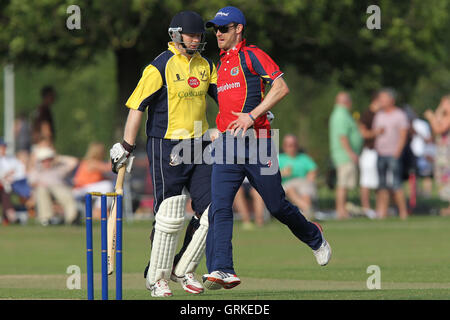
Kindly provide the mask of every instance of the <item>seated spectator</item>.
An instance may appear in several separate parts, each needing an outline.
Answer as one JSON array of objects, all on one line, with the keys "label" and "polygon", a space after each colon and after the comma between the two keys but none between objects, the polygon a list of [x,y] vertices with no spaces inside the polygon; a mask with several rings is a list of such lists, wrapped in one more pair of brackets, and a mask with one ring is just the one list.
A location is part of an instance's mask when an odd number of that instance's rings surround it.
[{"label": "seated spectator", "polygon": [[77,219],[77,212],[75,200],[73,196],[72,191],[65,181],[66,176],[75,169],[78,164],[78,159],[70,156],[56,155],[54,149],[47,147],[39,147],[34,150],[36,163],[29,175],[29,181],[33,189],[35,196],[37,211],[37,216],[40,223],[45,226],[52,224],[53,218],[56,217],[53,208],[53,204],[52,197],[54,197],[60,206],[62,206],[64,213],[64,223],[71,224]]},{"label": "seated spectator", "polygon": [[[435,181],[438,187],[440,197],[443,201],[450,202],[450,94],[442,98],[435,112],[427,110],[424,115],[430,123],[433,132],[435,136],[436,148],[434,171],[434,175]],[[450,205],[446,208],[441,209],[440,214],[443,216],[450,216]]]},{"label": "seated spectator", "polygon": [[3,210],[2,221],[5,225],[16,220],[15,210],[11,200],[11,196],[13,193],[19,196],[21,200],[25,202],[30,197],[31,191],[26,178],[25,167],[23,163],[14,156],[6,156],[7,145],[1,137],[0,139],[0,200]]},{"label": "seated spectator", "polygon": [[313,219],[312,202],[317,193],[315,182],[317,171],[317,166],[313,159],[303,152],[299,152],[299,148],[297,138],[293,135],[286,135],[283,140],[282,148],[284,153],[279,154],[279,165],[282,178],[282,185],[288,198],[300,209],[305,217],[309,219]]},{"label": "seated spectator", "polygon": [[2,224],[6,226],[7,225],[16,221],[16,213],[13,205],[11,199],[11,193],[5,190],[3,185],[0,182],[0,202],[2,209],[2,213],[1,220]]},{"label": "seated spectator", "polygon": [[246,230],[251,230],[255,227],[251,220],[251,212],[253,212],[254,219],[255,223],[258,227],[262,227],[264,224],[264,216],[265,206],[264,202],[262,198],[256,190],[250,184],[247,178],[245,178],[235,197],[234,203],[234,207],[241,217],[243,224],[243,228]]},{"label": "seated spectator", "polygon": [[[86,155],[80,163],[74,177],[74,190],[73,190],[75,197],[82,197],[89,192],[99,192],[104,193],[113,192],[114,189],[112,181],[106,176],[111,173],[111,163],[105,161],[105,148],[102,143],[92,142],[89,146]],[[96,196],[93,208],[93,219],[100,219],[101,215],[101,199]]]}]

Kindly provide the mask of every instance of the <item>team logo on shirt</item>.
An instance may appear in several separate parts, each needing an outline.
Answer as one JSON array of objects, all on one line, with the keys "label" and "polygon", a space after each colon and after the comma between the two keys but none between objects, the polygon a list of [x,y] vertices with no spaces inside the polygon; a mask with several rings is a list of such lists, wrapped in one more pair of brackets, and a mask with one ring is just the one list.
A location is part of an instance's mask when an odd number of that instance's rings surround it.
[{"label": "team logo on shirt", "polygon": [[185,98],[192,98],[206,95],[206,91],[202,90],[197,90],[193,91],[179,91],[177,94],[177,95],[180,99]]},{"label": "team logo on shirt", "polygon": [[218,93],[231,89],[240,88],[241,86],[240,82],[236,82],[229,84],[227,83],[216,88]]},{"label": "team logo on shirt", "polygon": [[239,74],[239,67],[235,67],[233,68],[232,68],[230,72],[231,76],[235,76]]},{"label": "team logo on shirt", "polygon": [[200,72],[200,77],[201,75],[200,80],[203,81],[207,81],[208,79],[207,73],[206,70],[202,70],[204,71]]},{"label": "team logo on shirt", "polygon": [[173,81],[175,82],[184,81],[185,79],[180,77],[180,76],[177,72],[176,77],[177,79]]},{"label": "team logo on shirt", "polygon": [[199,86],[200,84],[200,80],[195,77],[191,77],[189,78],[188,79],[188,85],[193,88],[195,88]]}]

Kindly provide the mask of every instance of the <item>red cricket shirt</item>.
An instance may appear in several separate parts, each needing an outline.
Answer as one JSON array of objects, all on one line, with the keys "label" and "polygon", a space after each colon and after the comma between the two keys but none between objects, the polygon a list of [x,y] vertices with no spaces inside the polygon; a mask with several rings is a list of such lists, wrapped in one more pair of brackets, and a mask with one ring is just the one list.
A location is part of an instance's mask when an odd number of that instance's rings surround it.
[{"label": "red cricket shirt", "polygon": [[[248,113],[261,103],[264,97],[265,87],[266,84],[272,84],[274,80],[283,75],[278,66],[265,52],[253,45],[246,46],[246,41],[245,39],[228,52],[221,49],[220,56],[220,60],[217,67],[218,76],[217,87],[219,110],[216,120],[217,127],[221,132],[225,131],[230,122],[237,118],[231,111]],[[266,113],[256,119],[253,127],[258,133],[260,129],[270,130],[270,124],[267,118]]]}]

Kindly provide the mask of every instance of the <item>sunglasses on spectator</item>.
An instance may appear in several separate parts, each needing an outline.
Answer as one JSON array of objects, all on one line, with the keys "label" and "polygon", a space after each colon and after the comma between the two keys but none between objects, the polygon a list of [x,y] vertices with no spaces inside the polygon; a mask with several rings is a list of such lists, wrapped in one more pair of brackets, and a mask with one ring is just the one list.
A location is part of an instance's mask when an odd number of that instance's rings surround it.
[{"label": "sunglasses on spectator", "polygon": [[213,26],[213,28],[215,32],[216,34],[218,30],[219,31],[222,33],[228,33],[230,28],[232,27],[236,27],[237,25],[238,24],[235,24],[228,26],[229,25],[225,26]]}]

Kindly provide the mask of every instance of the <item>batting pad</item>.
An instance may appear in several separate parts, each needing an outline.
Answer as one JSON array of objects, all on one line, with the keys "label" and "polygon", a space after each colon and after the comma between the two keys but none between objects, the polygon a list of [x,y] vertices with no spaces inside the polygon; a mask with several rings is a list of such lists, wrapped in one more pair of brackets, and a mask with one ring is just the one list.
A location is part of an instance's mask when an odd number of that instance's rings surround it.
[{"label": "batting pad", "polygon": [[200,225],[194,234],[189,244],[177,265],[174,272],[177,277],[183,277],[187,273],[194,272],[204,254],[206,243],[206,238],[208,230],[208,216],[209,206],[203,213],[200,220]]},{"label": "batting pad", "polygon": [[161,279],[169,279],[171,274],[175,252],[177,246],[179,234],[184,225],[185,207],[187,197],[185,194],[168,198],[162,202],[156,215],[155,216],[155,230],[151,253],[150,263],[147,276],[147,280],[151,286],[157,281]]}]

